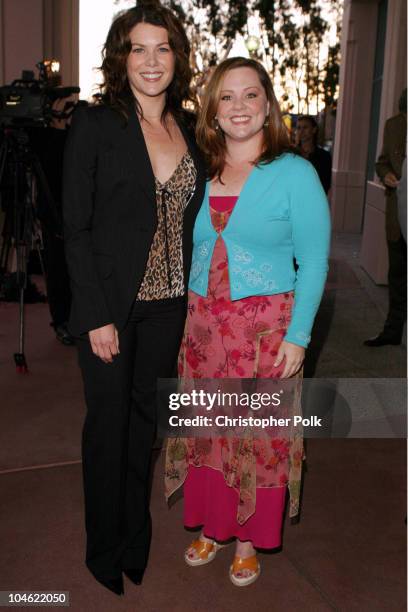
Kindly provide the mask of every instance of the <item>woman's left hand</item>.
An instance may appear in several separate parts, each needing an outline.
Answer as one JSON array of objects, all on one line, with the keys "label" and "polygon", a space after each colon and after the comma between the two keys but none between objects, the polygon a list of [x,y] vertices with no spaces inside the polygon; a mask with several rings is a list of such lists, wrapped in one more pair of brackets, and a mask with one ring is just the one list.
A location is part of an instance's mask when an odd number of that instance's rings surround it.
[{"label": "woman's left hand", "polygon": [[298,345],[283,340],[278,350],[278,354],[274,363],[274,367],[278,367],[285,359],[284,369],[281,375],[281,378],[288,378],[293,376],[301,369],[305,355],[305,349]]}]

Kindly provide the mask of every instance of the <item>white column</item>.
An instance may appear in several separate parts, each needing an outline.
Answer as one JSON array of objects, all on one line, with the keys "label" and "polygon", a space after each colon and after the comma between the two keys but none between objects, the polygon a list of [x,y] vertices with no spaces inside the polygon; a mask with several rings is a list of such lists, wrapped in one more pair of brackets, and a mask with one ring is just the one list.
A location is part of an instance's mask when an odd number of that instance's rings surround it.
[{"label": "white column", "polygon": [[361,229],[363,214],[371,99],[371,93],[374,65],[378,5],[377,0],[361,1],[345,0],[341,46],[340,95],[337,113],[335,143],[333,157],[333,181],[331,202],[332,208],[333,227],[337,231],[354,232],[359,233]]},{"label": "white column", "polygon": [[390,117],[398,113],[398,103],[401,92],[407,85],[407,9],[406,0],[388,0],[386,39],[385,46],[383,82],[379,128],[379,135],[381,135],[378,142],[377,153],[380,154],[382,143],[382,134],[385,122]]}]

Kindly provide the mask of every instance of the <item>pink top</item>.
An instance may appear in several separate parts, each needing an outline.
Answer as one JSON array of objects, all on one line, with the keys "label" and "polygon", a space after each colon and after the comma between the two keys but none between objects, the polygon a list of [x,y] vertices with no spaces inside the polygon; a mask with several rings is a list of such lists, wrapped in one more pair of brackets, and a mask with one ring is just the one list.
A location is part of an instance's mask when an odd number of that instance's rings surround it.
[{"label": "pink top", "polygon": [[210,207],[217,212],[222,213],[229,211],[235,206],[237,199],[238,201],[238,196],[210,196],[209,200],[210,202]]}]

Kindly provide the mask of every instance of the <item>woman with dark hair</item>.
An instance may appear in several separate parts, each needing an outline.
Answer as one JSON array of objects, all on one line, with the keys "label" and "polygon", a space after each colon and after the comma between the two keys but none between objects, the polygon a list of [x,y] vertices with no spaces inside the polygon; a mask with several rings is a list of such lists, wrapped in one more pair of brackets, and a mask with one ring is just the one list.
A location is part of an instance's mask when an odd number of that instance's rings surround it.
[{"label": "woman with dark hair", "polygon": [[173,376],[186,314],[186,289],[191,259],[193,224],[203,196],[205,175],[195,143],[191,113],[183,108],[194,100],[190,90],[189,43],[181,23],[170,10],[156,3],[146,2],[121,14],[113,21],[104,47],[102,69],[104,78],[102,105],[80,109],[75,113],[66,148],[64,168],[64,214],[66,251],[73,296],[69,327],[77,339],[87,407],[82,443],[87,541],[86,564],[97,580],[117,594],[123,593],[123,571],[135,584],[140,584],[147,561],[151,535],[151,523],[148,505],[148,484],[151,453],[156,427],[156,378]]},{"label": "woman with dark hair", "polygon": [[[204,94],[202,110],[197,127],[197,141],[206,158],[209,174],[204,199],[195,224],[188,298],[188,312],[179,361],[179,374],[186,379],[260,378],[265,379],[298,377],[293,381],[294,398],[298,400],[300,374],[314,319],[321,298],[327,271],[330,226],[327,200],[315,170],[310,163],[293,153],[269,76],[261,64],[251,59],[233,58],[221,63],[214,72]],[[166,490],[167,497],[184,482],[184,523],[188,528],[202,526],[202,533],[185,552],[185,562],[191,566],[205,565],[214,558],[221,542],[237,538],[235,556],[229,571],[230,580],[237,586],[248,585],[258,578],[261,569],[254,548],[269,549],[280,546],[282,521],[287,486],[290,493],[290,516],[297,515],[303,452],[302,437],[295,432],[268,437],[257,431],[248,431],[242,438],[231,432],[225,437],[171,439],[167,445]],[[299,268],[294,268],[294,256]]]},{"label": "woman with dark hair", "polygon": [[303,115],[298,118],[296,126],[296,143],[299,147],[303,157],[312,163],[318,174],[326,194],[329,192],[331,185],[332,159],[330,153],[318,145],[318,125],[314,117],[307,115]]}]

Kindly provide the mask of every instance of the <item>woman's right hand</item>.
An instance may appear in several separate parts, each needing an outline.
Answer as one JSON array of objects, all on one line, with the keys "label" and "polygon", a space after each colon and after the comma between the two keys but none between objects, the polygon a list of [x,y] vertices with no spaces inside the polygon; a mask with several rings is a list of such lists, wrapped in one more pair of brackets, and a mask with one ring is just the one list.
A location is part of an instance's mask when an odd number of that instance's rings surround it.
[{"label": "woman's right hand", "polygon": [[109,324],[102,327],[92,330],[88,332],[93,353],[99,357],[104,363],[113,363],[113,357],[119,354],[119,341],[117,329],[113,324]]}]

